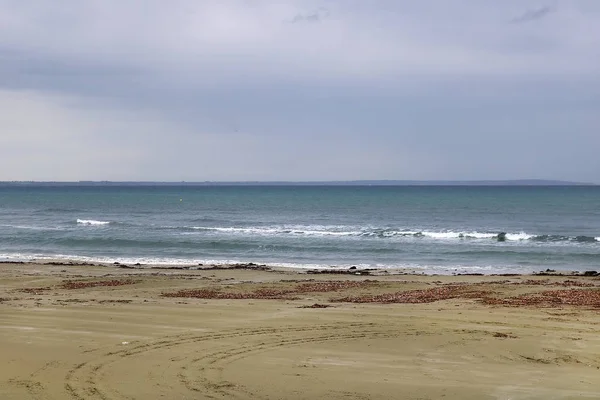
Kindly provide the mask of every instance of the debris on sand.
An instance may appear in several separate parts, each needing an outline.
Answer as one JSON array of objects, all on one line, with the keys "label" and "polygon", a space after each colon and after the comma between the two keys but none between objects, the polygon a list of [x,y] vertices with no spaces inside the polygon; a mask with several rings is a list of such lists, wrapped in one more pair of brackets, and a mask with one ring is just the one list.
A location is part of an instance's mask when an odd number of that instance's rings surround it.
[{"label": "debris on sand", "polygon": [[332,307],[332,305],[315,303],[315,304],[310,305],[306,305],[298,307],[299,308],[303,308],[320,309]]},{"label": "debris on sand", "polygon": [[51,290],[51,288],[49,287],[35,287],[33,288],[23,288],[17,289],[17,291],[25,293],[27,293],[35,295],[44,294],[42,293]]},{"label": "debris on sand", "polygon": [[377,269],[359,269],[353,266],[348,269],[312,269],[305,272],[308,274],[315,274],[336,275],[371,275]]},{"label": "debris on sand", "polygon": [[140,282],[132,279],[112,279],[114,280],[94,281],[75,281],[71,280],[63,281],[63,284],[59,287],[62,289],[80,289],[96,287],[110,287],[128,285],[134,284]]},{"label": "debris on sand", "polygon": [[565,289],[563,290],[546,291],[537,293],[525,294],[513,297],[503,298],[483,298],[482,303],[488,305],[496,305],[518,307],[524,306],[547,307],[558,307],[566,305],[571,306],[583,306],[587,307],[600,308],[600,290],[586,289]]},{"label": "debris on sand", "polygon": [[180,290],[176,292],[162,294],[163,297],[178,298],[189,298],[212,299],[285,299],[289,300],[296,299],[295,297],[290,297],[289,292],[283,290],[261,289],[251,292],[225,292],[218,288],[210,288],[206,289],[196,289]]},{"label": "debris on sand", "polygon": [[569,280],[569,279],[562,281],[553,281],[546,279],[541,280],[531,279],[526,280],[512,283],[514,285],[540,286],[551,286],[574,287],[593,287],[597,286],[593,283],[574,280]]},{"label": "debris on sand", "polygon": [[205,270],[243,270],[266,271],[270,271],[273,269],[263,264],[247,263],[237,263],[239,264],[223,265],[214,265],[207,267],[205,267],[200,264],[198,270],[204,271]]},{"label": "debris on sand", "polygon": [[511,333],[495,332],[492,336],[496,338],[517,338],[517,336],[516,336]]},{"label": "debris on sand", "polygon": [[454,299],[458,298],[467,299],[474,299],[486,297],[490,295],[490,291],[473,290],[473,288],[467,285],[445,285],[447,286],[425,289],[413,290],[373,295],[350,296],[330,300],[336,302],[367,303],[409,303],[413,304],[426,303],[430,303],[442,300]]},{"label": "debris on sand", "polygon": [[162,297],[181,297],[211,299],[283,299],[290,300],[297,299],[296,294],[334,292],[349,289],[369,287],[377,283],[373,281],[313,281],[299,284],[289,287],[280,288],[264,287],[256,289],[252,291],[244,292],[223,291],[219,288],[188,289],[170,293],[163,293]]}]

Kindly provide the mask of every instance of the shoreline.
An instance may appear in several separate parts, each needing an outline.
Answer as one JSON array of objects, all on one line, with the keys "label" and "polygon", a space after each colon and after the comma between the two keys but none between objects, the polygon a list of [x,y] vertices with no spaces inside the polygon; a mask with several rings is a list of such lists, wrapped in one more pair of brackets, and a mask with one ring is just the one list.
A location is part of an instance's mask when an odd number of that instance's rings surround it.
[{"label": "shoreline", "polygon": [[260,265],[208,266],[202,269],[125,267],[121,265],[88,265],[65,263],[0,263],[0,343],[5,361],[0,366],[0,399],[55,399],[266,398],[305,399],[390,398],[423,399],[595,399],[600,398],[597,382],[600,365],[600,341],[596,332],[600,313],[600,277],[579,275],[422,275],[394,274],[319,273],[266,268]]},{"label": "shoreline", "polygon": [[289,272],[301,274],[346,275],[383,276],[486,276],[495,277],[528,276],[600,276],[600,272],[594,270],[578,271],[580,270],[543,269],[538,271],[524,272],[499,272],[495,273],[473,272],[454,272],[448,271],[438,272],[418,271],[414,268],[380,268],[354,265],[349,267],[342,266],[312,267],[281,266],[280,264],[247,262],[233,263],[211,263],[205,264],[201,263],[177,264],[130,263],[118,262],[83,262],[75,259],[61,258],[56,259],[32,260],[0,260],[0,265],[70,266],[91,267],[100,267],[126,269],[175,270],[197,271],[218,270],[236,270],[243,269],[269,272]]}]

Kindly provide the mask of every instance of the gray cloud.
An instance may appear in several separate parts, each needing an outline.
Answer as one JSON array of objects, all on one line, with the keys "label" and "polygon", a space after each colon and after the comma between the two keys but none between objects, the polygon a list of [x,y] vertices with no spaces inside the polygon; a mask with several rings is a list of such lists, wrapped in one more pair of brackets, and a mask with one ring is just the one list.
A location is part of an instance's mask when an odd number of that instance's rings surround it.
[{"label": "gray cloud", "polygon": [[598,109],[600,105],[600,51],[594,38],[600,36],[600,6],[594,1],[562,2],[561,11],[543,23],[512,30],[499,15],[511,15],[515,9],[532,5],[521,0],[440,3],[436,1],[381,0],[375,1],[328,0],[325,12],[321,0],[285,0],[280,2],[210,1],[179,0],[168,3],[156,0],[85,2],[65,0],[62,7],[41,0],[35,7],[26,7],[23,2],[0,0],[0,137],[0,179],[246,180],[327,179],[501,179],[539,177],[600,182],[600,165],[593,149],[600,148]]},{"label": "gray cloud", "polygon": [[556,11],[556,9],[550,6],[543,6],[536,9],[532,9],[528,10],[521,15],[512,19],[511,22],[514,23],[524,23],[542,19],[546,17],[550,14]]},{"label": "gray cloud", "polygon": [[304,13],[306,14],[301,13],[297,14],[291,19],[290,23],[297,23],[312,22],[312,23],[321,21],[329,17],[331,12],[324,8],[320,8],[316,11],[311,13]]}]

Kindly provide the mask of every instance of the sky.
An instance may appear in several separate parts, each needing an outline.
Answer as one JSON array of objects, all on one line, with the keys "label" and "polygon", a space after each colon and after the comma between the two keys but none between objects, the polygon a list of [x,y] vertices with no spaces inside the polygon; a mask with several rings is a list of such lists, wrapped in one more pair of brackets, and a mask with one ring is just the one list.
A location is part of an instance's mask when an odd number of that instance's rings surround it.
[{"label": "sky", "polygon": [[311,181],[375,179],[433,180],[553,179],[600,183],[600,1],[592,0],[367,0],[87,0],[0,0],[0,180],[75,181],[79,180],[208,181]]}]

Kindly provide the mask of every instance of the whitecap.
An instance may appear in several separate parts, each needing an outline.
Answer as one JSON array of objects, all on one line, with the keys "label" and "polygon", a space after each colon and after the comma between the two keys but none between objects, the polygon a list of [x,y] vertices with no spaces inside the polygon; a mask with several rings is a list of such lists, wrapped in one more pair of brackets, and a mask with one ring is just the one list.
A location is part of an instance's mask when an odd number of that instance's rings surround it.
[{"label": "whitecap", "polygon": [[474,239],[489,239],[497,237],[497,234],[493,233],[485,233],[473,231],[474,232],[460,232],[452,231],[436,232],[424,231],[417,235],[431,238],[436,239],[461,239],[465,238]]},{"label": "whitecap", "polygon": [[[443,240],[454,239],[493,239],[498,238],[498,233],[479,232],[475,231],[470,232],[444,231],[437,232],[433,231],[423,231],[415,234],[415,236],[421,236],[433,239]],[[504,236],[506,240],[513,241],[528,240],[535,236],[524,232],[519,232],[517,233],[508,233]]]},{"label": "whitecap", "polygon": [[272,234],[276,234],[280,232],[280,230],[273,228],[248,228],[226,227],[209,227],[195,226],[190,229],[205,231],[211,231],[227,233],[257,234],[266,235]]},{"label": "whitecap", "polygon": [[111,223],[109,221],[89,220],[81,219],[77,219],[77,223],[83,225],[87,225],[98,226],[107,225]]},{"label": "whitecap", "polygon": [[534,235],[528,234],[524,232],[521,232],[517,233],[507,233],[505,237],[506,237],[506,241],[507,240],[515,241],[528,240],[534,237]]},{"label": "whitecap", "polygon": [[463,237],[469,238],[482,239],[487,239],[496,238],[498,235],[494,233],[490,233],[472,232],[468,232],[466,233],[462,233]]},{"label": "whitecap", "polygon": [[40,226],[20,225],[16,225],[2,224],[0,226],[5,227],[17,229],[30,230],[36,230],[40,231],[51,230],[62,230],[62,228],[58,227],[50,227]]},{"label": "whitecap", "polygon": [[349,231],[339,230],[339,227],[304,226],[292,226],[270,227],[250,227],[246,228],[236,227],[216,227],[194,226],[189,229],[204,231],[209,231],[236,234],[247,234],[267,236],[276,235],[318,236],[356,236],[361,234],[363,232],[357,231]]},{"label": "whitecap", "polygon": [[[452,240],[461,239],[482,240],[498,238],[498,233],[471,231],[448,230],[444,231],[424,231],[400,229],[382,228],[363,228],[346,226],[296,225],[284,225],[280,226],[250,227],[223,227],[199,226],[185,227],[194,231],[215,232],[226,234],[240,235],[277,236],[281,235],[302,236],[327,237],[372,237],[387,238],[399,237],[403,238],[407,237],[426,238],[434,240]],[[507,233],[504,240],[511,241],[529,240],[535,236],[522,232],[516,233]]]},{"label": "whitecap", "polygon": [[450,231],[446,232],[437,232],[423,231],[422,233],[421,231],[419,236],[423,236],[435,239],[449,239],[460,238],[462,233]]}]

